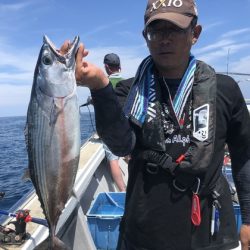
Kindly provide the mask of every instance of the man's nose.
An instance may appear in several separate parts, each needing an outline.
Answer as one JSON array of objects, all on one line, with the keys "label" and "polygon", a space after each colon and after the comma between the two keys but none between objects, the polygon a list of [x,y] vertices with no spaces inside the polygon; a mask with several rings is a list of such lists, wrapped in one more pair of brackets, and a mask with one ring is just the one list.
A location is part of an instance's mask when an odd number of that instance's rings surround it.
[{"label": "man's nose", "polygon": [[162,33],[162,42],[166,42],[164,43],[171,41],[173,37],[173,32],[170,30],[166,30],[166,31]]}]

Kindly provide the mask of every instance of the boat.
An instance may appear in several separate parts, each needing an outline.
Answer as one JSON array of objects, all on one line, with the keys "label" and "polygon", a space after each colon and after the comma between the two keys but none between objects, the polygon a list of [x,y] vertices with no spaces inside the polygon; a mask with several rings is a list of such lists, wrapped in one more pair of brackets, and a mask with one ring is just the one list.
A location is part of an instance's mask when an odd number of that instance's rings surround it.
[{"label": "boat", "polygon": [[[56,232],[57,236],[71,249],[76,250],[96,250],[97,248],[93,239],[90,228],[88,224],[87,215],[88,211],[90,210],[99,194],[103,193],[108,195],[110,197],[109,193],[118,193],[118,190],[111,177],[102,143],[98,137],[94,134],[85,142],[80,151],[80,157],[78,170],[73,190],[73,194],[66,204],[65,208],[59,219]],[[40,243],[47,238],[49,234],[48,229],[46,226],[31,222],[26,224],[27,239],[20,245],[11,245],[5,246],[0,244],[0,249],[13,249],[32,250]],[[45,219],[37,196],[34,190],[26,195],[13,207],[9,210],[12,212],[20,210],[29,210],[32,218],[36,218]],[[127,182],[128,175],[126,162],[121,157],[119,161],[125,182]],[[0,225],[6,225],[10,222],[15,220],[15,218],[5,217],[0,221]]]},{"label": "boat", "polygon": [[[68,201],[60,217],[57,227],[56,234],[61,240],[73,250],[97,250],[101,249],[114,250],[116,249],[107,247],[103,248],[99,248],[93,238],[93,233],[89,224],[89,213],[99,195],[105,193],[115,205],[115,202],[109,194],[115,193],[119,193],[111,177],[102,143],[96,134],[94,134],[82,145],[80,152],[80,157],[78,170],[72,196]],[[0,244],[0,249],[32,250],[40,243],[47,238],[49,234],[48,229],[46,226],[30,222],[26,225],[27,238],[21,245],[11,245],[5,246]],[[20,210],[30,210],[30,215],[34,218],[39,218],[45,220],[38,198],[34,190],[26,195],[13,207],[9,210],[12,212]],[[126,183],[128,178],[127,164],[121,157],[119,163]],[[10,222],[16,219],[7,216],[0,221],[0,225],[6,225]],[[229,166],[223,169],[229,178],[231,175],[231,169]],[[116,244],[117,240],[112,238],[110,240],[115,241],[111,245]],[[118,233],[118,228],[115,229]],[[103,244],[108,244],[105,241]],[[240,246],[235,249],[240,249]],[[230,183],[232,180],[228,179]],[[106,238],[101,240],[107,240],[105,235]]]}]

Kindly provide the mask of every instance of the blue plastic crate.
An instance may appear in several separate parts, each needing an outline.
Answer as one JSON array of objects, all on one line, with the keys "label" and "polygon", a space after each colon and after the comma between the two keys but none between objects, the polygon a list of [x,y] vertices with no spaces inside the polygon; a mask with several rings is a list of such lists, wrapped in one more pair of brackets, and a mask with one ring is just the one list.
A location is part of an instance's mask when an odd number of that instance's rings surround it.
[{"label": "blue plastic crate", "polygon": [[95,200],[93,204],[87,213],[87,219],[91,234],[97,249],[100,250],[115,250],[117,246],[118,239],[119,233],[119,225],[124,212],[125,200],[125,192],[116,193],[118,192],[110,192],[108,193],[100,193]]}]

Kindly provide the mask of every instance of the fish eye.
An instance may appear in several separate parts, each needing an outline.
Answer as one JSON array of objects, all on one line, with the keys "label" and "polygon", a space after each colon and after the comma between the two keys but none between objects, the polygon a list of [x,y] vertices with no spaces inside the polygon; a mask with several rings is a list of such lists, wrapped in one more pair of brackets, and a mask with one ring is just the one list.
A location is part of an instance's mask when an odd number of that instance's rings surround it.
[{"label": "fish eye", "polygon": [[43,55],[42,61],[44,65],[51,65],[53,62],[51,57],[47,55],[45,55],[44,57]]}]

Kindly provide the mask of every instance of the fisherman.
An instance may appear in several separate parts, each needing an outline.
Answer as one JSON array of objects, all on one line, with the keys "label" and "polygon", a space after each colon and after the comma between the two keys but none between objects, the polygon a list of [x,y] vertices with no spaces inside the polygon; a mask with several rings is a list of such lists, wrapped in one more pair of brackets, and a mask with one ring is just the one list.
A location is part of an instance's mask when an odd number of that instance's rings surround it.
[{"label": "fisherman", "polygon": [[114,53],[109,53],[111,54],[106,54],[104,57],[104,64],[105,70],[108,75],[110,81],[113,87],[114,88],[115,88],[118,82],[122,80],[123,80],[121,73],[121,66],[120,59],[118,55]]},{"label": "fisherman", "polygon": [[[118,55],[114,53],[105,54],[103,63],[104,63],[105,70],[112,85],[115,90],[117,83],[124,79],[122,78],[121,73],[121,66],[120,59]],[[126,191],[126,185],[124,181],[120,165],[119,164],[119,157],[112,153],[111,151],[106,144],[103,144],[105,152],[105,154],[109,163],[112,177],[119,191],[124,192]]]},{"label": "fisherman", "polygon": [[[107,159],[109,164],[112,177],[114,182],[116,186],[120,192],[125,192],[126,190],[126,185],[124,181],[123,176],[120,165],[119,164],[119,157],[112,153],[111,151],[105,143],[103,143],[103,147],[105,151],[105,155]],[[104,57],[104,62],[103,60],[105,70],[112,85],[115,90],[117,84],[123,80],[123,79],[121,75],[121,66],[120,59],[118,55],[114,53],[109,53],[111,54],[106,54]],[[93,101],[91,97],[89,96],[86,103],[80,106],[85,106],[91,104],[92,106],[93,102]],[[123,159],[126,160],[126,158]]]},{"label": "fisherman", "polygon": [[[241,206],[242,222],[240,237],[243,250],[247,250],[250,239],[250,117],[243,96],[236,82],[228,76],[216,74],[213,68],[203,62],[198,60],[190,52],[193,45],[197,42],[202,30],[201,25],[197,24],[198,13],[194,0],[148,0],[145,15],[145,26],[143,32],[150,54],[140,65],[130,91],[123,111],[108,79],[102,70],[85,60],[88,53],[82,44],[77,55],[76,78],[79,85],[90,87],[95,111],[97,132],[114,153],[120,156],[131,154],[129,165],[129,177],[126,195],[125,213],[120,228],[120,240],[118,249],[135,250],[150,250],[231,249],[238,246],[238,236],[230,192],[226,181],[222,174],[222,167],[225,143],[228,145],[232,161],[233,173]],[[219,223],[215,226],[215,210],[219,211]],[[68,47],[66,42],[62,48],[62,52]]]}]

